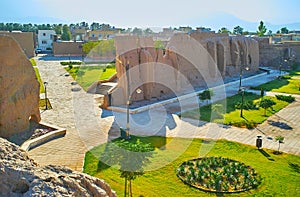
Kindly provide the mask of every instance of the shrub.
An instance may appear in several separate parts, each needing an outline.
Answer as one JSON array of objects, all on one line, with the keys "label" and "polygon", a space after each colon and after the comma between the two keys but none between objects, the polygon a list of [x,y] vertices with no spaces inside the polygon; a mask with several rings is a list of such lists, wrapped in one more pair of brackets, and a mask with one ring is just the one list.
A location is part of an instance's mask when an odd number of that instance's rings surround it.
[{"label": "shrub", "polygon": [[275,95],[278,100],[286,101],[286,102],[290,103],[294,101],[295,101],[295,97],[294,97],[290,95],[289,96],[283,95]]},{"label": "shrub", "polygon": [[106,72],[106,68],[103,68],[103,72]]},{"label": "shrub", "polygon": [[[253,110],[257,109],[256,105],[252,102],[254,101],[246,101],[245,103],[244,101],[243,108],[243,109],[248,110]],[[239,102],[235,105],[235,109],[241,109],[242,105],[242,104],[243,103]]]},{"label": "shrub", "polygon": [[113,64],[109,64],[105,67],[108,68],[115,68],[115,65]]},{"label": "shrub", "polygon": [[80,65],[83,63],[81,62],[75,61],[71,61],[69,62],[60,62],[60,64],[64,66],[71,65]]},{"label": "shrub", "polygon": [[285,75],[280,77],[282,78],[280,79],[289,79],[293,78],[289,75]]}]

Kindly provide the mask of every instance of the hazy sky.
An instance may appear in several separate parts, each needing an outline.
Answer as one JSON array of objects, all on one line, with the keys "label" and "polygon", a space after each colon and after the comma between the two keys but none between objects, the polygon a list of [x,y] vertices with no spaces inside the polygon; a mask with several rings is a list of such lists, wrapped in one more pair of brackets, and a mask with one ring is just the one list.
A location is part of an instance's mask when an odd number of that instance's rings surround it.
[{"label": "hazy sky", "polygon": [[147,1],[139,0],[75,0],[1,0],[0,5],[1,10],[0,15],[0,19],[9,19],[14,20],[17,18],[26,18],[29,23],[31,18],[36,17],[56,18],[66,22],[76,22],[85,21],[90,22],[97,21],[101,23],[109,23],[112,25],[120,27],[165,27],[194,24],[198,20],[212,16],[216,13],[226,13],[250,22],[258,22],[261,20],[276,24],[300,22],[300,0],[252,0],[248,1],[238,0],[184,0],[180,1],[160,0],[151,0]]}]

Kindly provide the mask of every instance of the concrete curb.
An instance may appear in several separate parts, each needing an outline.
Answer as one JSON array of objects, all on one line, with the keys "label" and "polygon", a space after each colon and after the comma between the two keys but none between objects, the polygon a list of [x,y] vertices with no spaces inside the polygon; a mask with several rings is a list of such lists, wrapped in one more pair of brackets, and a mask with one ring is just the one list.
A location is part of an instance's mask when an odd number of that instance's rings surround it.
[{"label": "concrete curb", "polygon": [[66,129],[55,126],[47,123],[41,122],[39,124],[56,130],[41,136],[34,139],[25,141],[21,146],[22,149],[26,151],[28,151],[33,148],[43,144],[54,139],[59,137],[63,137],[66,133]]}]

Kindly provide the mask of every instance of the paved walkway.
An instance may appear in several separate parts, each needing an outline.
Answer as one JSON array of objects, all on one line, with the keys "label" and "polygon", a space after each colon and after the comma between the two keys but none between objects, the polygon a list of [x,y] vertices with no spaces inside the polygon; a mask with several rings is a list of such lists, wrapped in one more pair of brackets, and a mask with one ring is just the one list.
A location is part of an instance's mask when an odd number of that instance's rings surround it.
[{"label": "paved walkway", "polygon": [[[98,106],[93,94],[89,94],[82,90],[79,85],[75,84],[71,76],[63,76],[66,72],[58,61],[48,61],[52,58],[40,58],[37,62],[42,80],[48,82],[47,90],[49,98],[53,108],[42,112],[42,120],[44,121],[67,129],[66,136],[49,142],[33,149],[29,151],[29,155],[41,165],[54,164],[70,167],[75,170],[81,171],[83,166],[84,155],[87,150],[97,145],[104,143],[108,140],[119,136],[119,132],[118,127],[125,127],[126,114],[102,110]],[[173,136],[186,137],[209,138],[218,139],[222,138],[247,144],[255,145],[255,140],[257,135],[263,135],[263,146],[267,148],[277,149],[277,143],[269,139],[273,138],[279,133],[286,137],[285,142],[282,146],[281,150],[295,154],[300,154],[299,145],[300,134],[299,130],[300,117],[297,113],[300,107],[299,100],[297,101],[270,118],[255,130],[242,129],[233,127],[223,127],[213,123],[206,123],[188,119],[180,119],[174,114],[182,109],[176,102],[172,104],[140,113],[131,116],[131,133],[141,135],[150,135]],[[243,86],[252,86],[260,84],[270,80],[276,77],[279,73],[272,73],[263,77],[254,78],[243,80]],[[226,97],[237,93],[238,87],[238,81],[225,85]],[[286,130],[276,126],[276,121],[282,122],[293,128]],[[186,105],[185,109],[189,109],[195,107],[195,103],[187,101],[182,103]]]}]

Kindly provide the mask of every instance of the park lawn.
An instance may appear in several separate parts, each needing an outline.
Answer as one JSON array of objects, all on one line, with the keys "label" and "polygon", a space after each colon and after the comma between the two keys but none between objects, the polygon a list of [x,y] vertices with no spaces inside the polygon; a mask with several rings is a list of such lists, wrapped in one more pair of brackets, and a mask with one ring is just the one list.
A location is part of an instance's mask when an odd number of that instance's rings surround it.
[{"label": "park lawn", "polygon": [[290,71],[290,73],[288,76],[284,76],[281,80],[277,79],[274,80],[261,85],[260,86],[252,87],[254,89],[259,90],[263,88],[263,89],[268,91],[285,93],[292,94],[300,94],[300,89],[299,91],[300,85],[300,71]]},{"label": "park lawn", "polygon": [[[300,180],[299,176],[300,170],[300,156],[288,154],[275,155],[272,150],[266,150],[264,155],[253,146],[243,145],[238,143],[221,140],[216,142],[205,140],[205,143],[200,139],[167,138],[163,137],[140,137],[141,141],[152,142],[156,143],[159,141],[166,143],[166,149],[160,149],[154,144],[157,153],[154,157],[149,159],[153,162],[158,161],[169,156],[162,156],[164,151],[169,151],[175,154],[178,150],[182,150],[181,144],[189,144],[183,153],[178,156],[170,155],[171,162],[163,167],[147,172],[142,176],[137,177],[132,183],[134,196],[216,196],[216,194],[204,192],[184,184],[176,175],[176,169],[184,161],[199,157],[199,149],[203,150],[210,146],[212,147],[206,156],[220,156],[233,159],[244,163],[254,168],[262,178],[262,183],[258,188],[246,192],[228,195],[224,194],[224,196],[300,196],[299,186]],[[117,167],[111,167],[102,163],[98,159],[107,145],[103,144],[87,152],[85,156],[84,172],[96,177],[103,179],[117,192],[117,195],[122,196],[124,191],[124,179],[120,177],[120,173]],[[171,145],[175,139],[179,146]]]},{"label": "park lawn", "polygon": [[40,76],[39,71],[37,67],[34,67],[34,70],[38,81],[40,85],[40,93],[44,93],[45,92],[43,83]]},{"label": "park lawn", "polygon": [[[115,74],[116,73],[116,69],[115,67],[97,66],[79,66],[81,67],[75,66],[77,67],[71,67],[73,68],[67,67],[65,68],[70,74],[78,83],[84,90],[86,90],[95,82],[100,80],[104,80],[109,78]],[[105,72],[102,71],[105,69]]]},{"label": "park lawn", "polygon": [[[211,104],[189,111],[182,113],[181,116],[182,117],[190,118],[210,122],[214,122],[241,127],[245,127],[252,128],[259,124],[263,122],[270,116],[277,112],[289,104],[284,101],[279,100],[274,97],[263,97],[268,98],[276,102],[276,105],[266,111],[266,116],[264,116],[264,108],[259,108],[256,110],[243,110],[243,119],[240,115],[240,109],[235,109],[235,105],[239,102],[241,102],[241,95],[237,94],[226,99],[218,101],[213,104],[222,104],[226,103],[226,113],[224,114],[224,118],[218,117],[212,117],[212,109],[211,111],[212,106]],[[255,103],[260,100],[260,96],[252,93],[245,92],[244,97],[244,102],[251,101]]]}]

